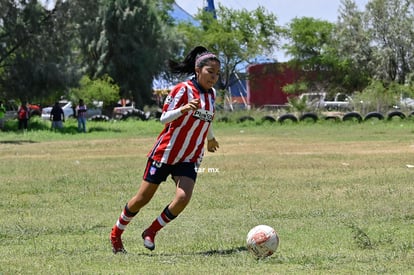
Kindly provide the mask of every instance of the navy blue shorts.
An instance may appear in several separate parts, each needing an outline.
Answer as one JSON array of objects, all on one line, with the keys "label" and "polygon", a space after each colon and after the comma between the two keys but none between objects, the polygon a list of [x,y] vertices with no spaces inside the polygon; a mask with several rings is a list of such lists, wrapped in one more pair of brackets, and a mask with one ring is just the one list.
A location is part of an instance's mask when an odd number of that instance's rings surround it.
[{"label": "navy blue shorts", "polygon": [[189,162],[183,162],[172,165],[158,162],[153,160],[149,158],[147,162],[146,168],[144,172],[143,179],[148,182],[156,184],[160,184],[161,182],[165,181],[170,174],[172,177],[177,176],[185,176],[190,178],[196,181],[197,174],[196,169],[196,164]]}]

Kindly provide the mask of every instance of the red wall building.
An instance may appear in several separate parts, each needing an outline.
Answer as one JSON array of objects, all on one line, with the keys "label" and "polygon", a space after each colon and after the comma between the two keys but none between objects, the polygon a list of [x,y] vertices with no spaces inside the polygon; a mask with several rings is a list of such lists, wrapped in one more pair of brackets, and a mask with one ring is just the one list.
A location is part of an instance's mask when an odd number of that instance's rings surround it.
[{"label": "red wall building", "polygon": [[249,66],[247,69],[248,76],[246,86],[247,84],[247,96],[248,104],[252,107],[260,107],[264,105],[285,105],[288,101],[289,95],[283,92],[282,88],[286,85],[298,81],[301,75],[299,71],[288,67],[287,64],[281,63],[266,63],[262,64],[257,64]]}]

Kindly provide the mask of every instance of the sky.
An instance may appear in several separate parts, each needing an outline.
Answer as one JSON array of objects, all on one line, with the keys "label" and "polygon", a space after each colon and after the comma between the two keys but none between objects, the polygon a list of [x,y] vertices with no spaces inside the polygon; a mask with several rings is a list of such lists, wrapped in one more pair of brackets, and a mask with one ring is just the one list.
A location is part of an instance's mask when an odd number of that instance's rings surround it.
[{"label": "sky", "polygon": [[[337,21],[338,11],[340,4],[340,0],[293,0],[289,1],[283,0],[258,0],[254,1],[248,0],[215,0],[215,7],[218,8],[218,5],[221,4],[226,7],[238,10],[242,9],[253,10],[260,6],[264,7],[268,11],[276,15],[280,25],[284,25],[290,22],[294,17],[312,17],[316,19],[326,20],[334,23]],[[207,1],[205,0],[176,0],[175,2],[186,11],[192,15],[196,14],[198,10],[204,6]],[[356,0],[355,2],[361,10],[364,10],[365,5],[370,1],[368,0]]]},{"label": "sky", "polygon": [[[235,10],[245,9],[249,11],[254,10],[261,5],[263,7],[269,12],[276,15],[279,25],[284,26],[291,22],[292,18],[311,17],[316,19],[325,20],[334,23],[337,21],[340,4],[341,0],[293,0],[289,1],[283,0],[258,0],[254,1],[250,0],[215,0],[215,6],[217,10],[219,4]],[[174,0],[177,4],[191,15],[195,14],[206,5],[207,0]],[[365,6],[370,0],[354,0],[360,10],[365,10]],[[278,61],[285,61],[288,59],[282,51],[275,54]]]}]

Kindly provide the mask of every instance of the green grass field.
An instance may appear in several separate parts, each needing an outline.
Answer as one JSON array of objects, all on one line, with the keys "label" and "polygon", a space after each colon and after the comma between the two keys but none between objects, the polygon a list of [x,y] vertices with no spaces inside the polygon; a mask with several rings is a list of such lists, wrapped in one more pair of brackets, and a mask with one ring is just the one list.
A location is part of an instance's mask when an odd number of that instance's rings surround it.
[{"label": "green grass field", "polygon": [[[162,127],[157,121],[144,122],[134,121],[111,123],[88,122],[89,133],[81,134],[67,130],[63,134],[40,129],[21,133],[12,131],[0,133],[0,274],[414,274],[414,167],[414,122],[409,120],[388,122],[340,123],[327,122],[294,124],[220,123],[215,124],[215,132],[220,145],[219,152],[206,154],[203,164],[205,171],[199,174],[192,202],[183,213],[158,234],[156,251],[150,252],[143,247],[140,235],[171,199],[175,190],[171,180],[163,183],[155,197],[130,224],[123,237],[128,255],[113,255],[108,239],[110,231],[125,204],[138,188],[146,161],[146,155]],[[244,247],[247,231],[257,224],[266,224],[275,228],[280,238],[280,246],[275,254],[263,260],[255,260]],[[66,128],[75,127],[75,122],[67,122]]]}]

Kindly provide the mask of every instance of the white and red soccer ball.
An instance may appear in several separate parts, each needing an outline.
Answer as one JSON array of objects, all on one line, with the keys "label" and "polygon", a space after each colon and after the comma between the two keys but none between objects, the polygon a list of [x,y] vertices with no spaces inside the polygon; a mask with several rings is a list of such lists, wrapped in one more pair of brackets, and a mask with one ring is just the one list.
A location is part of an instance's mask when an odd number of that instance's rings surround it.
[{"label": "white and red soccer ball", "polygon": [[267,225],[257,225],[248,232],[246,241],[248,250],[254,257],[259,258],[264,258],[269,256],[273,254],[277,250],[279,243],[279,238],[275,230],[271,227]]}]

